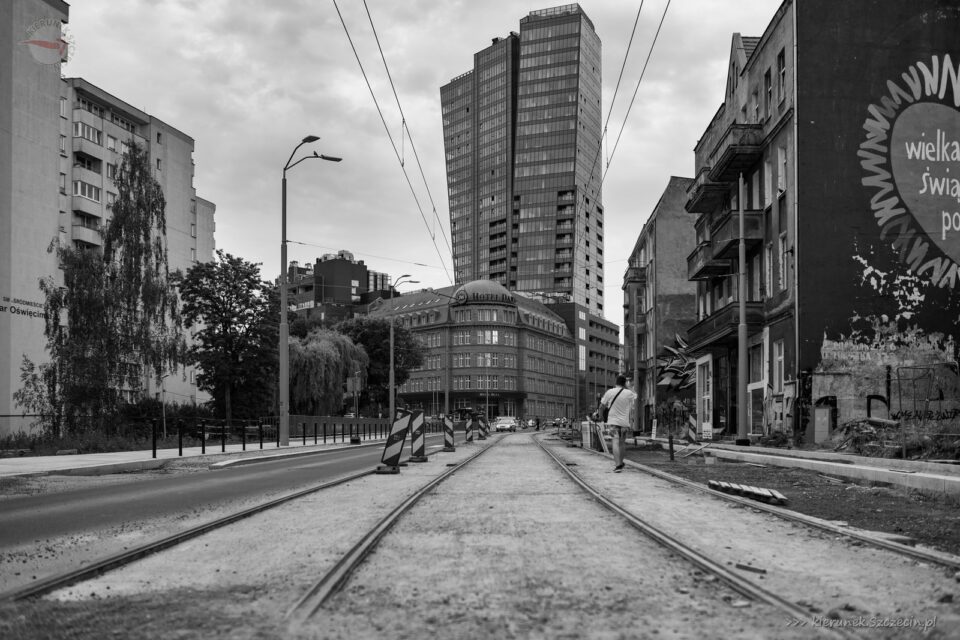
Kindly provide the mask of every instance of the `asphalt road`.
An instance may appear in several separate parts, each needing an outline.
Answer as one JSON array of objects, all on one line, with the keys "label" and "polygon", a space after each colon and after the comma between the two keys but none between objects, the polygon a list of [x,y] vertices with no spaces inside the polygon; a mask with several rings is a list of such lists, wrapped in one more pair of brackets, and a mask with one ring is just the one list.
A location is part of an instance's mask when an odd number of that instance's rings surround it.
[{"label": "asphalt road", "polygon": [[[129,522],[176,516],[191,511],[201,511],[233,502],[262,501],[356,472],[375,468],[380,462],[383,447],[358,447],[319,452],[313,455],[290,457],[220,469],[135,480],[128,483],[91,487],[48,494],[11,498],[0,503],[0,549],[30,543],[42,538],[76,534],[93,529],[103,529]],[[438,435],[427,437],[428,448],[438,443]],[[409,443],[405,448],[405,456],[409,451]]]}]

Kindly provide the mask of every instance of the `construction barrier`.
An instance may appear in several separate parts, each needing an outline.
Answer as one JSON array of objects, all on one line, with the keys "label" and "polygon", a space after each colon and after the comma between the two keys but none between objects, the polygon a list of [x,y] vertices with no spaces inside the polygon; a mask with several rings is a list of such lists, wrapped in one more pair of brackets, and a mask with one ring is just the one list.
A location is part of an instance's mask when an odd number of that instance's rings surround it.
[{"label": "construction barrier", "polygon": [[444,417],[443,421],[444,433],[444,445],[443,452],[455,452],[454,430],[454,426],[452,418],[448,417]]},{"label": "construction barrier", "polygon": [[466,443],[473,443],[475,425],[476,425],[476,417],[469,417],[465,423],[466,435],[465,439]]},{"label": "construction barrier", "polygon": [[411,419],[411,456],[408,462],[427,462],[428,458],[425,454],[425,428],[424,415],[423,411],[415,411]]},{"label": "construction barrier", "polygon": [[398,409],[386,441],[384,452],[381,459],[382,465],[377,467],[376,473],[399,473],[400,458],[412,415],[410,411],[403,409]]},{"label": "construction barrier", "polygon": [[478,421],[479,424],[477,440],[486,440],[489,432],[489,428],[484,418],[480,417]]}]

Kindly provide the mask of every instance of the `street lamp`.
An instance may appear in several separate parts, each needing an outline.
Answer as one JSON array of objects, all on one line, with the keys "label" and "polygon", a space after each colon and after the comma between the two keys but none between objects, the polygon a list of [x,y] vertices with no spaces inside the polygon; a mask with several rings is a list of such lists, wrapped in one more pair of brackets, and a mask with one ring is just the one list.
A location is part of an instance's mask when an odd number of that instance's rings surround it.
[{"label": "street lamp", "polygon": [[[389,343],[389,420],[391,425],[396,418],[395,411],[395,383],[394,360],[394,319],[395,311],[392,304],[395,288],[401,284],[404,278],[410,278],[410,274],[403,274],[391,285],[390,294],[391,307],[390,312]],[[416,280],[406,280],[405,283],[420,283]]]},{"label": "street lamp", "polygon": [[319,137],[312,135],[308,135],[295,147],[283,169],[282,186],[282,219],[280,297],[279,352],[279,413],[278,436],[281,445],[286,447],[289,443],[289,351],[288,341],[289,337],[287,290],[287,246],[286,231],[287,209],[287,183],[286,172],[304,160],[313,158],[335,162],[341,162],[341,158],[318,154],[315,150],[312,155],[305,156],[294,162],[293,158],[298,149],[304,144],[318,141]]}]

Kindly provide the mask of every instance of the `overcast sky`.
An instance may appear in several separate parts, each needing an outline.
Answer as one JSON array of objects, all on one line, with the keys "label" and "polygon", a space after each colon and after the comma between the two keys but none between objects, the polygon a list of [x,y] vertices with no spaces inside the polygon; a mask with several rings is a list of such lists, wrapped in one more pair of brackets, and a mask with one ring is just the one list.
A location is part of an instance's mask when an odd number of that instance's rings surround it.
[{"label": "overcast sky", "polygon": [[[362,0],[135,0],[74,0],[67,28],[76,46],[62,73],[84,79],[194,137],[197,194],[216,203],[216,247],[261,264],[264,279],[274,279],[280,271],[281,170],[294,147],[306,134],[320,135],[321,141],[301,148],[343,158],[341,164],[309,160],[288,171],[288,259],[311,263],[322,254],[347,249],[373,269],[397,276],[409,273],[426,287],[452,284],[439,87],[472,68],[473,54],[489,45],[492,38],[519,31],[519,20],[530,11],[563,4],[494,0],[366,0],[426,181],[422,177],[408,139],[403,141],[402,122]],[[608,320],[622,324],[622,277],[630,250],[671,175],[694,176],[694,146],[722,101],[732,33],[760,37],[781,0],[672,0],[603,185],[605,215],[605,314]],[[586,0],[579,4],[592,20],[603,44],[603,117],[605,122],[641,0]],[[609,124],[604,154],[609,156],[620,131],[667,0],[645,0]],[[415,200],[355,57],[336,8],[342,15],[416,193]]]}]

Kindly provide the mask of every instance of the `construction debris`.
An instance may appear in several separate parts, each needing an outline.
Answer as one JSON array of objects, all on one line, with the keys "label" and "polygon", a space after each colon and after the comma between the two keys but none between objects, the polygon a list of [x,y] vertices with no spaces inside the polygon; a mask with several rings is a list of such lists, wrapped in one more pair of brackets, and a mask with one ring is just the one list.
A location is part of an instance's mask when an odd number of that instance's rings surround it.
[{"label": "construction debris", "polygon": [[707,486],[711,489],[760,501],[771,504],[786,504],[788,500],[784,495],[775,490],[713,480],[709,480]]}]

